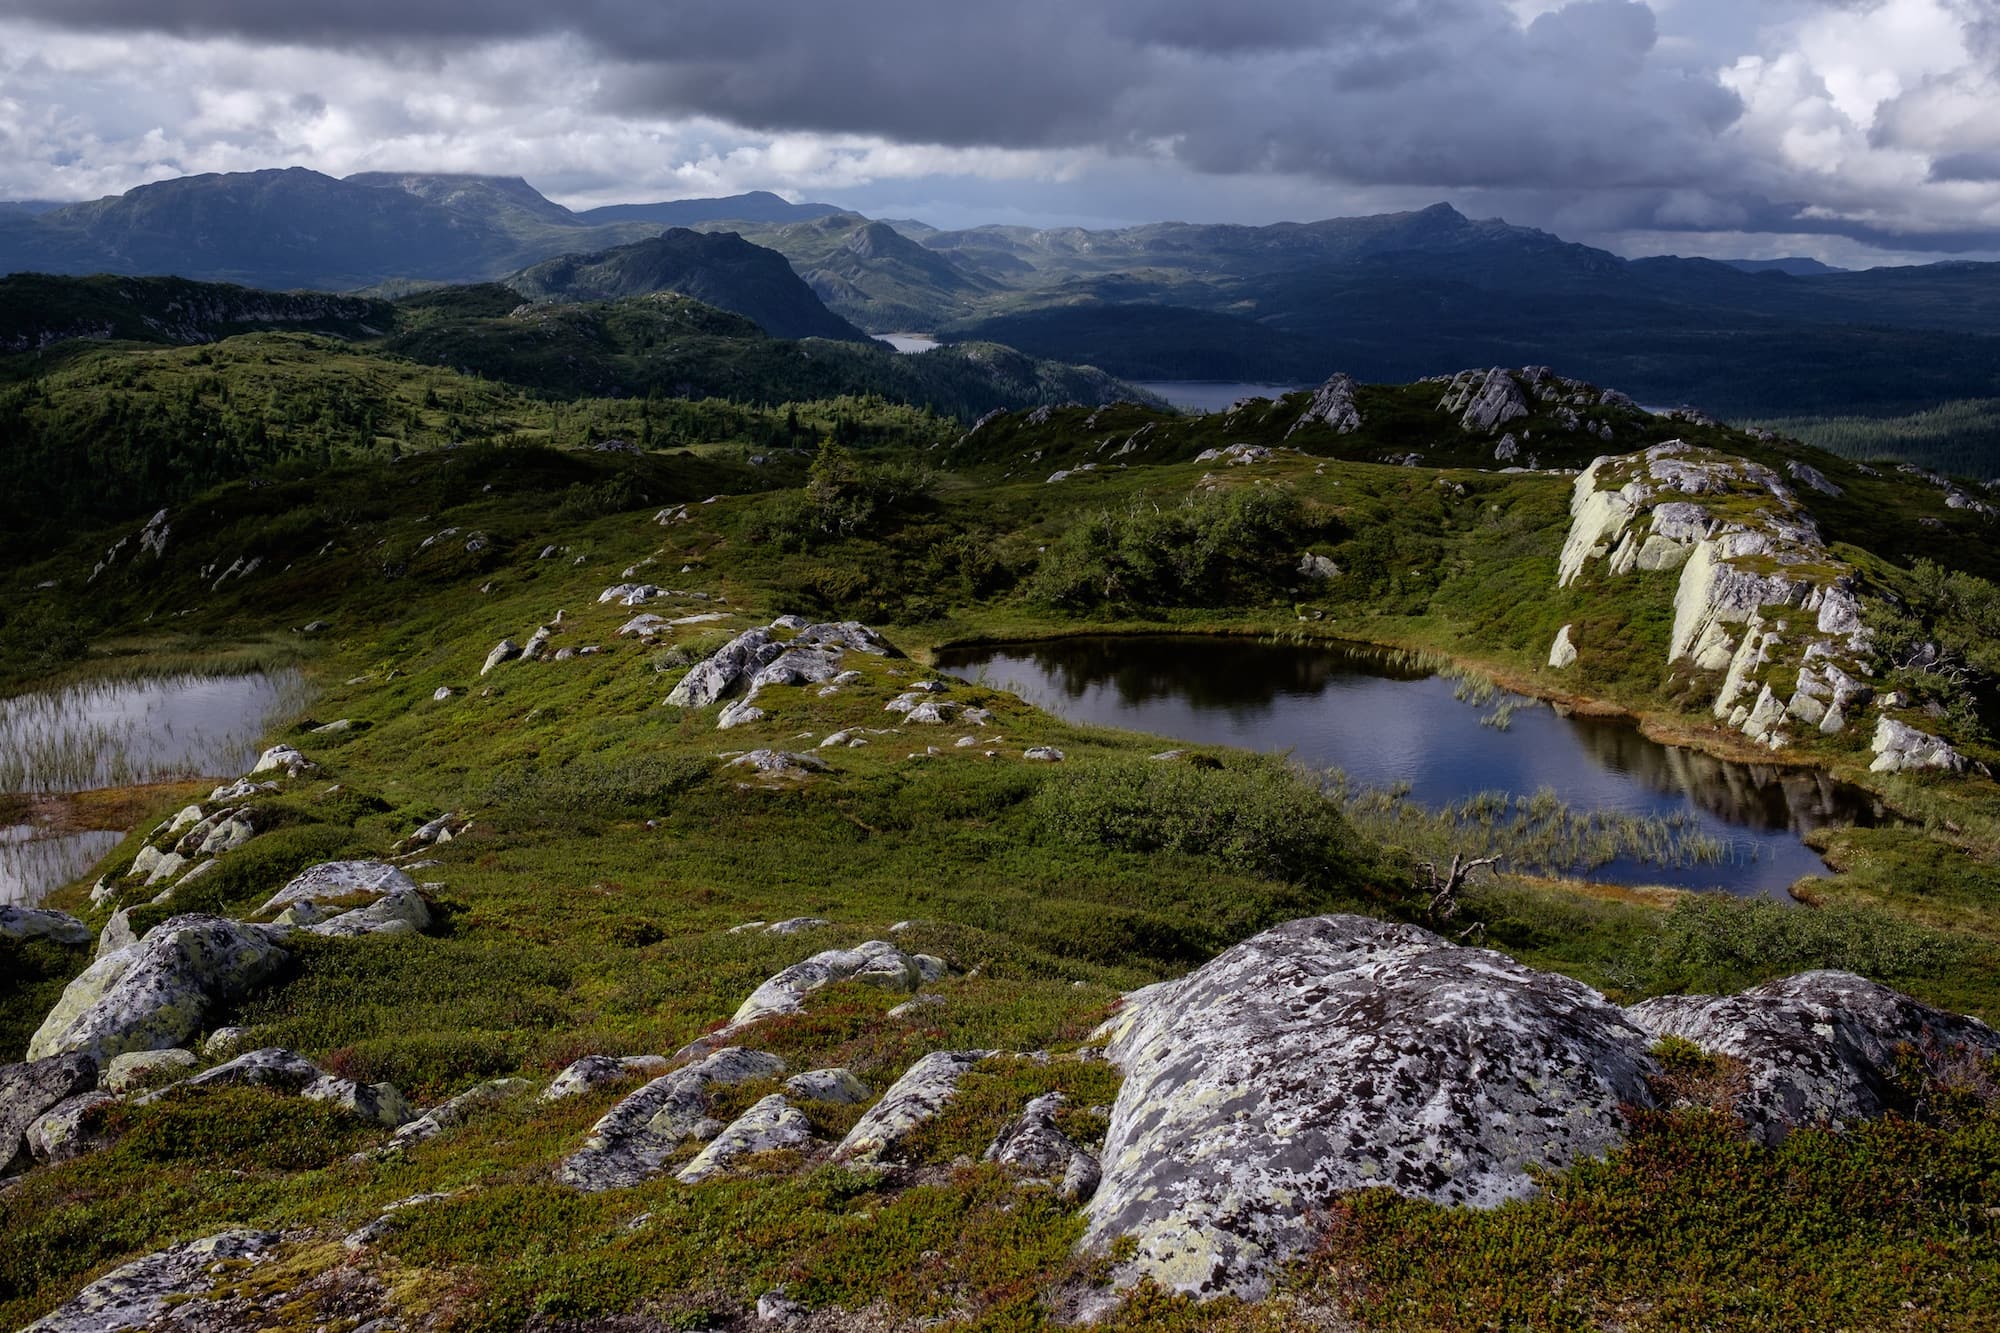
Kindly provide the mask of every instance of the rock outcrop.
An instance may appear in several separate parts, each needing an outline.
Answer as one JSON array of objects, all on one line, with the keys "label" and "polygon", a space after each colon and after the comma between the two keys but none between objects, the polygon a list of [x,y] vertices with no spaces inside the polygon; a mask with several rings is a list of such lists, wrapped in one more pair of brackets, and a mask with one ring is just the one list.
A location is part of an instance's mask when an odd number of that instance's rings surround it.
[{"label": "rock outcrop", "polygon": [[24,1138],[29,1129],[47,1112],[68,1099],[90,1091],[98,1084],[98,1064],[87,1055],[67,1054],[0,1067],[0,1178],[27,1167],[30,1152]]},{"label": "rock outcrop", "polygon": [[273,975],[289,956],[269,930],[213,916],[176,916],[150,930],[139,942],[104,954],[70,984],[29,1043],[29,1059],[81,1052],[102,1065],[123,1052],[184,1046],[199,1030],[212,1006],[242,997]]},{"label": "rock outcrop", "polygon": [[1131,1276],[1149,1275],[1170,1290],[1261,1297],[1274,1266],[1305,1251],[1312,1241],[1309,1218],[1343,1190],[1381,1185],[1440,1203],[1489,1206],[1533,1192],[1530,1166],[1558,1166],[1614,1147],[1623,1137],[1622,1105],[1650,1103],[1648,1037],[1594,990],[1568,979],[1527,969],[1497,953],[1452,945],[1419,928],[1335,915],[1289,923],[1235,946],[1184,979],[1139,991],[1108,1027],[1110,1058],[1128,1074],[1113,1110],[1102,1159],[1103,1179],[1087,1209],[1087,1245],[1129,1236],[1138,1243]]},{"label": "rock outcrop", "polygon": [[[1572,524],[1559,560],[1558,586],[1570,586],[1599,559],[1610,576],[1679,570],[1668,662],[1724,675],[1711,704],[1713,715],[1774,750],[1786,744],[1797,725],[1838,732],[1870,694],[1872,635],[1864,625],[1852,570],[1830,552],[1811,516],[1775,472],[1754,462],[1673,441],[1631,455],[1598,458],[1577,478],[1571,504]],[[1798,682],[1789,695],[1778,694],[1771,685],[1789,675]]]},{"label": "rock outcrop", "polygon": [[1068,1201],[1088,1200],[1100,1183],[1101,1173],[1098,1159],[1071,1139],[1055,1120],[1068,1099],[1058,1091],[1033,1098],[1018,1117],[1002,1130],[984,1154],[985,1159],[1050,1184]]},{"label": "rock outcrop", "polygon": [[852,980],[892,990],[913,991],[923,982],[943,976],[942,960],[907,953],[887,942],[876,940],[851,949],[827,950],[786,968],[762,983],[739,1007],[729,1025],[733,1029],[772,1015],[801,1012],[805,996],[833,982]]},{"label": "rock outcrop", "polygon": [[1967,766],[1964,757],[1945,741],[1894,719],[1881,717],[1870,745],[1875,756],[1870,766],[1874,772],[1896,772],[1919,770],[1963,771]]},{"label": "rock outcrop", "polygon": [[1628,1011],[1635,1024],[1658,1037],[1682,1037],[1708,1052],[1736,1059],[1744,1065],[1745,1086],[1733,1110],[1761,1141],[1774,1145],[1798,1125],[1842,1129],[1881,1114],[1898,1103],[1887,1078],[1900,1046],[1985,1059],[2000,1053],[2000,1033],[1975,1019],[1942,1012],[1849,972],[1815,971],[1762,985],[1735,996],[1674,996],[1645,1001]]},{"label": "rock outcrop", "polygon": [[834,1160],[865,1164],[879,1163],[893,1155],[901,1141],[917,1128],[931,1119],[955,1097],[960,1080],[979,1062],[1000,1053],[993,1050],[936,1051],[915,1062],[859,1120],[833,1151]]},{"label": "rock outcrop", "polygon": [[676,1179],[685,1184],[696,1184],[730,1171],[739,1159],[754,1154],[801,1147],[812,1140],[811,1125],[805,1114],[792,1106],[783,1094],[772,1094],[757,1102],[712,1139],[694,1159],[676,1173]]},{"label": "rock outcrop", "polygon": [[730,1046],[654,1080],[625,1099],[596,1123],[581,1149],[559,1165],[557,1180],[588,1192],[633,1186],[657,1174],[674,1151],[685,1141],[710,1139],[725,1127],[709,1115],[709,1088],[782,1075],[785,1063],[775,1055]]},{"label": "rock outcrop", "polygon": [[44,938],[58,945],[71,946],[89,944],[95,936],[89,926],[77,918],[61,912],[27,908],[11,905],[0,905],[0,939],[20,942]]},{"label": "rock outcrop", "polygon": [[[854,621],[808,624],[798,617],[782,617],[769,627],[750,630],[736,637],[688,672],[669,694],[667,703],[681,707],[706,707],[740,690],[742,694],[725,709],[718,724],[722,729],[762,719],[764,711],[753,706],[754,698],[768,685],[822,685],[843,675],[842,658],[849,651],[881,656],[893,655],[894,649],[873,629]],[[795,631],[789,641],[773,637],[777,630]]]},{"label": "rock outcrop", "polygon": [[1338,434],[1350,434],[1362,426],[1362,416],[1355,402],[1355,381],[1348,374],[1336,373],[1318,388],[1303,413],[1287,431],[1286,439],[1311,426],[1324,426]]},{"label": "rock outcrop", "polygon": [[1465,371],[1454,377],[1437,409],[1457,418],[1462,429],[1471,433],[1490,434],[1512,421],[1530,415],[1532,408],[1520,385],[1509,371],[1497,367],[1484,371]]},{"label": "rock outcrop", "polygon": [[115,1330],[151,1328],[167,1321],[171,1310],[172,1327],[205,1328],[203,1297],[225,1281],[230,1265],[261,1262],[270,1258],[282,1239],[275,1233],[237,1230],[178,1245],[122,1266],[84,1287],[77,1296],[50,1314],[28,1326],[21,1333],[111,1333]]}]

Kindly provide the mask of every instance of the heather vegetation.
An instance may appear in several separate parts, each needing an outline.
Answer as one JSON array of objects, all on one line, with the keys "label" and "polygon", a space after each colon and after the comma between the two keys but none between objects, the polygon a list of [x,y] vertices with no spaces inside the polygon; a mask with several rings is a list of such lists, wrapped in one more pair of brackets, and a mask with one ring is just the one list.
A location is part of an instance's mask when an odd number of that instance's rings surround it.
[{"label": "heather vegetation", "polygon": [[[1546,792],[1486,793],[1437,809],[1266,757],[1073,724],[928,664],[944,645],[1098,632],[1179,631],[1393,646],[1412,671],[1458,664],[1465,701],[1502,723],[1531,700],[1622,708],[1691,745],[1744,752],[1665,653],[1675,610],[1672,572],[1555,586],[1576,464],[1680,436],[1782,468],[1804,461],[1843,489],[1799,494],[1875,596],[1910,708],[1972,762],[2000,760],[1990,707],[1994,560],[1985,519],[1922,478],[1612,404],[1572,435],[1540,401],[1517,423],[1536,470],[1503,472],[1496,441],[1438,413],[1439,384],[1360,387],[1361,428],[1299,423],[1306,395],[1196,419],[1129,402],[960,421],[965,405],[832,396],[577,396],[497,366],[484,379],[300,333],[259,333],[200,348],[106,347],[63,353],[9,388],[21,478],[77,440],[110,450],[37,491],[0,600],[0,673],[11,690],[189,662],[299,663],[315,689],[272,733],[320,767],[245,798],[256,834],[163,902],[129,867],[174,839],[155,828],[213,782],[149,790],[121,845],[49,901],[101,930],[117,908],[136,932],[184,911],[257,919],[272,892],[311,864],[400,852],[430,905],[425,932],[353,940],[300,935],[273,981],[203,1019],[430,1106],[498,1077],[545,1083],[580,1055],[666,1055],[721,1028],[766,979],[818,952],[882,940],[949,964],[917,997],[846,979],[730,1037],[801,1071],[845,1067],[877,1094],[932,1051],[984,1052],[947,1108],[877,1165],[833,1164],[797,1146],[751,1156],[717,1180],[681,1185],[693,1142],[639,1186],[582,1193],[551,1175],[640,1076],[552,1102],[517,1096],[392,1155],[385,1130],[265,1088],[189,1089],[92,1113],[106,1146],[0,1189],[0,1319],[25,1324],[132,1256],[239,1224],[311,1236],[277,1263],[231,1270],[235,1292],[329,1326],[390,1299],[408,1327],[559,1328],[635,1313],[673,1328],[739,1325],[773,1288],[828,1318],[967,1328],[1040,1328],[1108,1281],[1129,1249],[1079,1253],[1078,1207],[983,1154],[1029,1099],[1062,1092],[1055,1123],[1076,1143],[1100,1147],[1122,1080],[1090,1035],[1133,989],[1178,976],[1276,924],[1338,910],[1427,926],[1597,987],[1615,1001],[1743,987],[1814,968],[1851,969],[1948,1008],[2000,1020],[2000,823],[1983,775],[1871,774],[1868,730],[1803,734],[1784,758],[1867,784],[1905,820],[1817,834],[1830,866],[1786,904],[1591,884],[1587,868],[1617,856],[1680,865],[1717,855],[1683,825],[1569,808]],[[1894,1070],[1893,1113],[1847,1132],[1811,1129],[1768,1147],[1726,1111],[1727,1065],[1664,1047],[1665,1095],[1613,1153],[1542,1175],[1537,1196],[1484,1212],[1359,1191],[1314,1220],[1321,1240],[1264,1301],[1198,1303],[1143,1285],[1108,1313],[1114,1328],[1410,1327],[1977,1326],[1997,1288],[1988,1212],[2000,1202],[1992,1074],[1979,1068]],[[759,685],[753,716],[718,730],[718,709],[665,700],[724,645],[783,616],[866,621],[896,652],[846,652],[848,679]],[[14,1060],[91,947],[0,942],[0,1060]],[[489,290],[413,298],[412,335],[513,318]],[[1463,885],[1448,921],[1423,866],[1499,856]],[[717,1090],[709,1113],[726,1122],[784,1089],[773,1075]],[[824,769],[771,777],[732,762],[763,749],[809,753]],[[866,1104],[811,1104],[814,1143],[848,1134]],[[485,665],[490,649],[545,627],[552,652]],[[1563,625],[1594,650],[1567,675],[1547,663]],[[656,301],[652,316],[727,330],[729,317]],[[416,1196],[353,1254],[339,1240]],[[737,927],[805,917],[828,923],[793,935]],[[412,832],[444,818],[454,836],[414,850]],[[947,723],[907,720],[920,700],[949,704]],[[164,554],[138,535],[165,506]],[[340,1285],[361,1264],[389,1295]],[[125,488],[98,506],[83,477]]]}]

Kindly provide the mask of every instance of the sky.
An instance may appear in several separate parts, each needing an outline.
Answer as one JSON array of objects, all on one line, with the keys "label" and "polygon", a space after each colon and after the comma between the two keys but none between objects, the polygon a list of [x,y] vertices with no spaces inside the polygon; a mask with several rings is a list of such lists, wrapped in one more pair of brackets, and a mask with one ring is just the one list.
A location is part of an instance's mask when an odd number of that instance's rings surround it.
[{"label": "sky", "polygon": [[1258,223],[1393,211],[1441,202],[1629,254],[1809,255],[1842,265],[2000,257],[2000,0],[1006,0],[566,0],[0,0],[0,198],[87,199],[184,174],[300,165],[336,175],[373,170],[516,174],[570,207],[763,190],[951,228],[986,222],[1111,226],[1166,219]]}]

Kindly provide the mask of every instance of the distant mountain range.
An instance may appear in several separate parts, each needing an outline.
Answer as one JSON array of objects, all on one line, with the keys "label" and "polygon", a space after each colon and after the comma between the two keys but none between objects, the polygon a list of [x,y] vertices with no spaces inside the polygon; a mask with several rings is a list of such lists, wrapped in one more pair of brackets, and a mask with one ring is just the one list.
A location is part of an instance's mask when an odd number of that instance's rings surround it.
[{"label": "distant mountain range", "polygon": [[299,168],[194,176],[142,186],[118,196],[69,205],[0,204],[0,272],[164,274],[274,289],[351,290],[401,282],[464,282],[499,277],[546,258],[605,249],[656,235],[665,229],[738,214],[759,223],[803,220],[837,211],[830,205],[791,205],[771,194],[614,207],[577,214],[551,201],[518,178],[441,174],[367,173],[340,179]]},{"label": "distant mountain range", "polygon": [[[1466,217],[1445,204],[1409,213],[1255,227],[1172,223],[1100,231],[989,226],[952,231],[757,195],[568,211],[516,178],[374,173],[341,180],[296,169],[168,181],[88,204],[0,208],[0,271],[168,273],[262,287],[403,292],[424,284],[504,279],[538,300],[610,299],[678,289],[797,337],[927,330],[949,341],[997,341],[1044,359],[1095,365],[1124,378],[1320,381],[1333,369],[1388,383],[1480,364],[1549,364],[1652,402],[1693,403],[1733,416],[1912,411],[1946,399],[2000,397],[2000,265],[1957,263],[1845,273],[1810,260],[1627,259],[1532,229]],[[697,255],[688,238],[652,245],[667,226],[730,233],[779,253],[830,314],[816,309],[746,247]]]}]

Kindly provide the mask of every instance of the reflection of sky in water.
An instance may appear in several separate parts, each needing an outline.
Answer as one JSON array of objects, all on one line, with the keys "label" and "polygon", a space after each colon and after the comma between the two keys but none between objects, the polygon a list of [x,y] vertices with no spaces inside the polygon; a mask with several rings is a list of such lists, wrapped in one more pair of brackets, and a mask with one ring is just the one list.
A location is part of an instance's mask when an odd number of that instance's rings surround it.
[{"label": "reflection of sky in water", "polygon": [[122,840],[122,833],[94,831],[56,837],[35,836],[39,831],[28,825],[0,827],[0,904],[28,905],[38,901],[43,894],[80,876],[101,856]]},{"label": "reflection of sky in water", "polygon": [[303,679],[296,671],[219,677],[187,676],[87,684],[0,701],[0,791],[60,792],[141,783],[179,777],[221,777],[242,773],[257,756],[257,742],[277,717],[302,706]]},{"label": "reflection of sky in water", "polygon": [[1155,394],[1177,408],[1190,411],[1207,412],[1225,411],[1243,399],[1257,397],[1275,399],[1300,387],[1251,382],[1198,381],[1134,381],[1135,386]]},{"label": "reflection of sky in water", "polygon": [[1546,786],[1574,808],[1642,815],[1691,814],[1701,832],[1731,845],[1736,855],[1727,864],[1674,868],[1615,861],[1590,873],[1598,879],[1775,893],[1825,866],[1799,836],[1826,824],[1872,822],[1880,815],[1867,794],[1809,772],[1731,763],[1649,741],[1625,723],[1560,716],[1548,706],[1519,707],[1507,731],[1480,725],[1498,701],[1479,707],[1455,698],[1453,682],[1397,668],[1385,657],[1324,646],[1290,647],[1239,640],[1104,637],[944,655],[939,665],[1010,691],[1071,721],[1128,728],[1188,742],[1285,753],[1315,769],[1340,768],[1357,787],[1409,786],[1412,799],[1435,808],[1486,790],[1528,795]]}]

